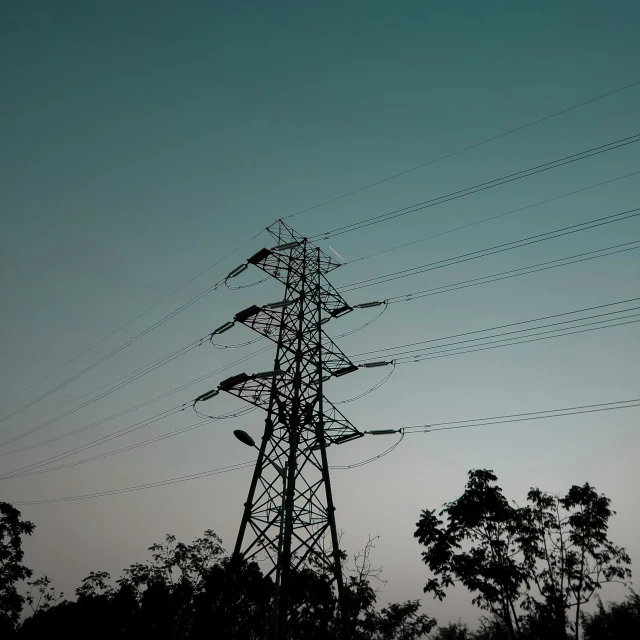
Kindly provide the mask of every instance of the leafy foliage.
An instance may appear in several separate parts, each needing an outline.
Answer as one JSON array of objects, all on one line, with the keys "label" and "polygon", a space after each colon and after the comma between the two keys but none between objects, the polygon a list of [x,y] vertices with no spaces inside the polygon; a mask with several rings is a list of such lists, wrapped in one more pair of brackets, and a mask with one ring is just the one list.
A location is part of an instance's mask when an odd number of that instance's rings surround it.
[{"label": "leafy foliage", "polygon": [[32,577],[32,571],[22,564],[24,553],[22,549],[22,536],[31,535],[36,526],[31,522],[21,519],[21,513],[13,506],[5,502],[0,502],[0,635],[10,634],[18,621],[25,599],[18,591],[16,586],[19,581]]},{"label": "leafy foliage", "polygon": [[[225,556],[221,541],[213,531],[206,531],[204,536],[187,545],[177,541],[174,535],[166,535],[164,542],[150,546],[151,560],[129,566],[114,583],[105,571],[92,571],[76,590],[77,600],[73,602],[47,600],[46,606],[35,606],[33,614],[19,628],[18,639],[29,640],[53,634],[72,640],[86,639],[89,629],[92,639],[121,638],[125,640],[142,637],[154,640],[209,640],[212,636],[232,640],[268,640],[272,617],[274,583],[262,574],[258,565]],[[424,637],[436,624],[432,618],[420,613],[418,600],[391,604],[379,611],[375,608],[377,593],[370,583],[372,577],[379,578],[380,570],[372,567],[369,556],[373,547],[370,539],[364,551],[354,557],[354,566],[345,586],[352,640],[417,640]],[[289,635],[294,640],[334,640],[338,635],[341,624],[335,590],[327,576],[311,565],[294,573],[290,600]],[[33,583],[38,588],[56,598],[47,577]]]},{"label": "leafy foliage", "polygon": [[584,640],[614,640],[638,637],[640,633],[640,595],[633,590],[624,602],[610,604],[606,606],[599,599],[597,610],[594,614],[585,614],[582,620],[584,632]]},{"label": "leafy foliage", "polygon": [[511,640],[539,637],[564,640],[570,637],[579,640],[581,609],[605,583],[630,579],[630,558],[624,549],[608,540],[608,522],[614,513],[606,496],[600,495],[588,484],[571,487],[564,497],[554,496],[535,489],[529,490],[526,506],[520,507],[509,503],[496,483],[498,478],[489,470],[471,470],[464,493],[456,500],[446,504],[437,515],[435,510],[423,510],[414,535],[426,549],[421,556],[433,575],[423,590],[442,600],[448,588],[458,582],[474,594],[473,603],[491,613],[494,630]]}]

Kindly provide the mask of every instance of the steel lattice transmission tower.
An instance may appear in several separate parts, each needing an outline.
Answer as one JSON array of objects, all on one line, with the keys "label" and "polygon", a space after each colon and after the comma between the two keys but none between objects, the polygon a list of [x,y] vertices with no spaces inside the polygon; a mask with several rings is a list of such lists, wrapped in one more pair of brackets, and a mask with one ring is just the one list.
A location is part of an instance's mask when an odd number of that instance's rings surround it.
[{"label": "steel lattice transmission tower", "polygon": [[327,379],[356,371],[356,367],[322,329],[325,322],[353,310],[326,279],[326,274],[338,267],[338,263],[280,220],[268,230],[277,244],[272,249],[262,249],[247,261],[285,285],[284,300],[263,306],[252,306],[237,314],[234,319],[276,343],[276,353],[273,371],[250,375],[243,373],[224,380],[218,388],[266,410],[264,431],[235,548],[235,554],[246,560],[265,560],[271,565],[266,575],[274,577],[277,591],[274,615],[276,639],[287,639],[287,616],[291,573],[310,562],[331,577],[343,603],[343,583],[333,500],[326,448],[363,436],[324,396],[323,384]]}]

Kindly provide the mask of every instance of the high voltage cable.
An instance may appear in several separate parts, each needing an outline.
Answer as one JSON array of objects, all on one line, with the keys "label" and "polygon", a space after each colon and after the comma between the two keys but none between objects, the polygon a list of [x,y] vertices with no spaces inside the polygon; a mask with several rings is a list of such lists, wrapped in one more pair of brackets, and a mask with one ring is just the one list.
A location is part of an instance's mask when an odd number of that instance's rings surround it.
[{"label": "high voltage cable", "polygon": [[395,364],[417,363],[426,360],[448,357],[510,346],[562,337],[570,335],[600,330],[636,323],[640,320],[631,320],[624,322],[620,322],[616,324],[610,324],[606,326],[570,331],[557,335],[527,339],[523,339],[503,344],[499,344],[491,346],[481,346],[477,348],[459,351],[455,349],[451,349],[452,353],[444,352],[439,352],[435,354],[427,355],[406,356],[402,358],[394,359]]},{"label": "high voltage cable", "polygon": [[[175,289],[170,293],[124,324],[111,333],[60,366],[7,399],[8,400],[15,398],[56,373],[107,340],[114,335],[119,332],[175,294],[215,267],[229,257],[244,247],[262,234],[264,230],[261,231],[218,260],[189,280]],[[215,285],[218,286],[225,280],[221,280]],[[160,325],[155,323],[150,330]]]},{"label": "high voltage cable", "polygon": [[309,240],[314,241],[324,240],[340,235],[412,213],[453,200],[498,186],[568,164],[635,143],[640,141],[640,133],[625,138],[539,165],[465,188],[451,193],[372,217],[315,235]]},{"label": "high voltage cable", "polygon": [[[377,354],[389,351],[435,342],[481,333],[527,324],[590,311],[607,308],[638,301],[640,297],[636,297],[619,301],[579,309],[511,323],[489,327],[485,329],[477,330],[436,338],[380,349],[364,352],[357,354],[353,357],[361,357],[366,355]],[[585,319],[590,319],[599,315],[593,315],[586,318],[577,318],[566,322],[576,322]],[[627,311],[632,309],[619,310],[609,313],[619,313]],[[541,327],[531,327],[532,330]],[[639,307],[634,307],[633,309],[638,309]],[[599,314],[602,315],[611,315],[609,314]],[[551,325],[542,325],[545,326],[553,326]]]},{"label": "high voltage cable", "polygon": [[[640,307],[635,307],[630,309],[625,309],[620,311],[594,315],[574,320],[563,321],[540,326],[506,332],[490,336],[483,336],[441,345],[437,345],[388,354],[386,356],[394,358],[394,362],[409,357],[413,358],[415,354],[420,355],[434,349],[439,349],[443,347],[453,347],[453,349],[447,349],[437,354],[464,348],[458,345],[465,345],[468,343],[491,338],[501,338],[504,336],[532,331],[542,328],[579,322],[603,316],[608,316],[616,314],[640,309]],[[526,336],[520,336],[513,338],[506,338],[496,341],[483,343],[480,346],[505,342],[531,336],[545,335],[551,333],[568,331],[567,330],[633,318],[640,316],[640,312],[617,318],[610,318],[589,323],[579,324],[573,327],[566,327],[538,333],[530,333]]]},{"label": "high voltage cable", "polygon": [[[480,285],[529,274],[604,257],[640,248],[640,239],[629,242],[611,246],[550,261],[540,263],[476,278],[404,294],[385,299],[388,304],[410,302],[416,299]],[[608,253],[601,253],[608,250]]]},{"label": "high voltage cable", "polygon": [[[165,359],[170,356],[164,356],[157,359],[152,362],[140,367],[104,384],[89,391],[59,406],[62,407],[67,406],[77,402],[83,398],[93,394],[105,388],[115,384],[143,370],[158,364],[166,364]],[[206,338],[204,337],[189,344],[191,345],[201,346]]]},{"label": "high voltage cable", "polygon": [[528,205],[482,219],[447,230],[437,233],[390,248],[375,252],[346,262],[345,265],[364,260],[374,257],[432,239],[446,235],[500,218],[554,201],[627,178],[639,174],[640,171],[636,171],[608,180],[550,198]]},{"label": "high voltage cable", "polygon": [[[541,415],[537,418],[530,419],[542,419],[572,415],[630,408],[640,406],[640,399],[629,400],[561,409],[532,412],[525,414],[511,414],[511,416],[497,416],[493,418],[482,418],[444,423],[434,423],[426,425],[414,425],[403,430],[428,428],[436,431],[435,425],[451,425],[467,422],[480,422],[474,425],[468,425],[469,427],[478,426],[485,426],[490,423],[479,421],[484,420],[500,419],[502,424],[521,421],[519,416],[531,416],[535,414],[547,414],[555,410],[560,415]],[[27,501],[12,501],[13,505],[21,506],[72,501],[118,494],[187,481],[240,469],[254,467],[254,461],[248,461],[220,468],[178,477],[139,485],[69,497]],[[566,413],[575,409],[587,409],[573,413]],[[627,406],[606,406],[625,404]],[[407,431],[407,433],[415,433],[419,431]],[[389,430],[393,432],[398,432],[401,430]],[[502,418],[514,418],[504,420]]]},{"label": "high voltage cable", "polygon": [[[293,217],[372,187],[432,164],[488,143],[571,111],[640,84],[640,80],[638,80],[595,97],[525,124],[424,163],[333,198],[286,216],[287,219]],[[261,235],[262,230],[221,258],[136,316],[122,325],[106,336],[43,377],[32,383],[7,399],[12,399],[35,386],[67,366],[131,324],[135,321],[190,284]]]},{"label": "high voltage cable", "polygon": [[[625,409],[637,407],[640,407],[640,403],[617,407],[613,407],[602,409],[597,409],[586,411],[581,411],[545,416],[537,416],[528,418],[524,418],[492,422],[486,422],[474,424],[445,427],[428,428],[421,432],[428,433],[434,431],[441,431],[461,429],[474,427],[495,425],[535,420],[555,418],[575,415],[579,415],[587,413],[595,413],[605,411]],[[416,433],[422,433],[419,431],[408,431],[407,434]]]},{"label": "high voltage cable", "polygon": [[[536,331],[543,328],[571,323],[583,323],[572,327],[537,333],[532,333],[525,337],[544,335],[568,329],[582,328],[605,322],[617,321],[622,320],[640,315],[636,314],[619,318],[612,318],[591,323],[584,323],[585,320],[618,314],[640,309],[640,306],[601,314],[594,314],[589,316],[561,322],[557,322],[521,330],[507,332],[490,336],[485,336],[432,347],[411,350],[397,353],[387,354],[387,357],[395,357],[394,363],[404,360],[415,361],[416,355],[410,357],[403,354],[408,353],[412,354],[416,353],[419,358],[429,349],[440,349],[446,347],[455,347],[436,353],[436,355],[453,351],[458,351],[461,347],[460,345],[479,340],[486,340],[492,338],[497,338],[525,331]],[[114,434],[104,437],[72,450],[26,466],[7,474],[0,479],[15,477],[20,477],[24,475],[31,475],[35,472],[25,472],[44,465],[93,447],[147,425],[151,423],[179,412],[186,405],[182,405],[157,416],[144,420],[130,427],[124,428]],[[415,343],[385,349],[362,353],[357,356],[379,353],[383,351],[392,351],[417,344],[446,340],[455,337],[470,335],[476,333],[484,333],[497,329],[515,326],[578,313],[586,311],[604,308],[639,300],[640,297],[621,301],[553,315],[489,328]],[[160,436],[141,443],[134,444],[124,448],[120,451],[124,451],[170,436]],[[46,469],[42,472],[80,464],[89,460],[82,460],[50,469]],[[495,345],[508,340],[514,340],[514,338],[508,338],[473,346]],[[222,419],[226,417],[237,417],[242,413],[232,412],[227,416],[221,417],[211,417],[215,420]],[[373,388],[377,388],[388,380],[393,371]],[[108,453],[89,459],[90,460],[101,458],[114,453]],[[371,390],[370,390],[351,400],[355,400],[368,394]],[[189,429],[182,429],[168,435],[175,435]],[[509,344],[520,344],[519,340]],[[577,331],[569,331],[568,334],[575,333]],[[614,324],[613,326],[619,326],[619,324]]]},{"label": "high voltage cable", "polygon": [[624,86],[548,115],[502,133],[426,162],[390,176],[384,178],[359,188],[306,208],[293,213],[283,219],[288,219],[360,192],[409,173],[478,147],[527,128],[571,111],[640,84],[639,80]]},{"label": "high voltage cable", "polygon": [[[640,399],[629,400],[580,406],[575,407],[507,415],[447,422],[416,425],[402,428],[401,431],[408,434],[436,431],[502,424],[542,419],[546,419],[591,413],[640,407]],[[624,405],[622,406],[610,406],[612,405]],[[417,431],[409,431],[413,428]]]},{"label": "high voltage cable", "polygon": [[[105,418],[62,435],[23,448],[1,453],[0,456],[4,456],[29,450],[76,434],[103,424],[108,421],[124,415],[144,406],[148,405],[172,394],[187,388],[212,376],[264,353],[270,350],[270,347],[266,347],[220,368],[206,374],[146,401],[124,410]],[[45,427],[81,407],[77,407],[68,413],[48,421],[31,430],[27,433],[32,433]],[[18,437],[20,438],[29,434],[25,433]]]},{"label": "high voltage cable", "polygon": [[[413,349],[407,352],[393,353],[400,349],[411,346],[433,342],[439,342],[457,337],[461,337],[478,333],[486,333],[493,330],[515,326],[563,316],[575,314],[597,309],[609,307],[634,301],[640,299],[639,297],[625,300],[581,309],[528,320],[491,327],[484,329],[447,336],[414,343],[365,352],[356,355],[354,358],[359,358],[365,356],[370,356],[376,354],[385,353],[385,357],[401,356],[394,359],[399,363],[414,362],[417,355],[406,356],[405,353],[417,354],[422,360],[424,352],[428,349]],[[94,427],[146,405],[173,392],[171,391],[146,402],[142,403],[131,408],[71,432],[34,445],[2,454],[7,455],[24,451],[55,441]],[[554,323],[526,329],[523,331],[533,331],[550,326],[554,326],[560,324],[565,324],[583,322],[586,320],[605,315],[612,315],[634,310],[635,309],[625,309],[606,314],[594,315],[575,319],[560,323]],[[469,339],[464,341],[458,341],[455,343],[441,344],[431,348],[440,349],[446,347],[454,346],[454,349],[450,349],[436,354],[439,358],[441,353],[447,353],[450,351],[456,351],[452,355],[456,355],[461,347],[456,345],[470,342]],[[486,340],[490,338],[499,337],[510,334],[522,332],[520,330],[515,332],[508,332],[492,336],[482,336],[473,340]],[[240,360],[244,361],[268,350],[268,347],[245,358]],[[200,378],[180,387],[182,389],[201,380]],[[70,455],[78,450],[74,449],[61,455]],[[236,362],[221,368],[226,369],[237,364]],[[561,335],[569,335],[577,331],[571,331]],[[178,405],[174,409],[175,411],[185,405]],[[511,342],[508,344],[518,344],[524,341]],[[205,377],[209,377],[220,370],[206,375]],[[382,383],[387,382],[388,376],[383,379]],[[584,324],[576,326],[579,327],[589,326]],[[506,341],[504,340],[498,340],[497,343]],[[505,340],[513,340],[513,338],[508,338]],[[146,419],[151,420],[157,416]],[[104,440],[99,439],[98,444]],[[471,351],[482,350],[480,349],[474,349]],[[540,334],[529,334],[532,335],[542,335]],[[122,434],[127,433],[126,429]],[[616,324],[610,326],[620,326]],[[599,327],[603,329],[609,327]],[[551,336],[555,338],[561,336]],[[146,420],[141,422],[146,424]],[[613,321],[618,319],[609,319]],[[509,345],[500,345],[504,347]],[[461,353],[467,353],[466,350]],[[495,344],[493,343],[484,343],[487,344]],[[473,345],[476,346],[484,346],[482,345]],[[165,414],[158,414],[162,416]]]},{"label": "high voltage cable", "polygon": [[24,471],[18,470],[0,477],[0,480],[10,479],[42,474],[91,462],[125,452],[197,429],[207,424],[223,420],[241,417],[255,410],[254,406],[208,418],[183,428],[164,434],[114,450],[79,460],[70,462],[60,465],[43,469],[29,470],[25,467]]},{"label": "high voltage cable", "polygon": [[[211,287],[192,299],[125,343],[91,365],[37,398],[11,413],[0,419],[1,423],[50,395],[100,364],[148,333],[193,304],[209,293],[217,288],[225,280],[223,279]],[[479,187],[490,188],[484,185],[499,186],[491,183],[499,182],[501,185],[512,180],[506,179],[514,176],[525,177],[529,175],[565,164],[569,161],[571,162],[588,157],[638,141],[640,138],[636,135],[589,150],[529,169],[501,178],[456,192],[452,195],[459,197],[473,193]],[[16,394],[17,395],[34,386],[54,373],[65,367],[85,353],[104,341],[138,318],[143,315],[202,275],[260,235],[261,231],[241,245],[196,276],[176,289],[167,296],[130,321],[123,325],[114,332],[91,347],[61,366],[57,369]],[[426,201],[426,202],[399,210],[350,225],[321,234],[316,238],[326,238],[367,226],[381,222],[383,217],[386,219],[390,219],[399,215],[405,215],[419,209],[413,208],[420,205],[433,206],[429,204],[434,201]],[[443,196],[434,200],[447,201],[442,199],[448,196]],[[468,191],[472,189],[469,193],[465,193],[461,195],[462,191]],[[613,92],[622,90],[622,88]],[[407,209],[413,209],[409,212]],[[420,206],[421,209],[426,207]]]},{"label": "high voltage cable", "polygon": [[160,362],[153,363],[142,371],[134,375],[94,397],[87,400],[73,408],[49,420],[18,435],[12,437],[0,443],[0,448],[33,433],[91,404],[96,401],[105,397],[129,384],[134,381],[139,379],[164,365],[169,362],[199,346],[200,339],[190,344],[167,356]]},{"label": "high voltage cable", "polygon": [[105,496],[146,489],[154,487],[167,485],[219,474],[241,469],[253,467],[255,463],[251,461],[197,473],[170,479],[164,480],[112,490],[105,491],[64,498],[57,498],[38,501],[18,502],[11,502],[15,505],[25,505],[40,504],[71,501],[89,498]]},{"label": "high voltage cable", "polygon": [[[70,383],[94,368],[107,360],[166,322],[210,293],[218,288],[222,281],[208,288],[184,304],[129,340],[113,350],[101,358],[48,391],[9,414],[0,419],[1,423],[11,418],[37,403]],[[2,446],[14,440],[9,440],[0,445]]]},{"label": "high voltage cable", "polygon": [[[534,331],[540,328],[557,325],[567,324],[571,322],[579,322],[605,315],[610,315],[638,309],[638,307],[631,309],[625,309],[619,312],[615,312],[604,314],[600,314],[570,321],[559,322],[523,330],[510,331],[490,336],[482,336],[477,338],[459,341],[451,343],[387,354],[386,357],[394,358],[394,362],[398,362],[407,358],[412,359],[416,356],[420,356],[434,349],[440,349],[446,347],[451,347],[453,348],[435,352],[436,353],[444,353],[466,347],[457,346],[472,342],[494,338],[502,338],[502,336],[529,331]],[[513,340],[518,340],[532,336],[545,335],[551,333],[568,331],[560,335],[569,335],[574,333],[573,329],[631,318],[640,316],[640,314],[636,313],[628,316],[623,316],[619,318],[610,318],[589,323],[537,333],[530,333],[529,335],[503,339],[471,346],[483,346]],[[513,344],[520,344],[519,341]],[[619,326],[613,324],[610,326]]]},{"label": "high voltage cable", "polygon": [[67,451],[19,468],[7,473],[0,475],[0,480],[6,479],[18,474],[38,468],[51,462],[55,462],[99,445],[121,436],[125,435],[144,427],[179,413],[182,411],[182,407],[178,406],[146,419],[140,421],[132,425],[123,428],[113,433]]},{"label": "high voltage cable", "polygon": [[340,289],[347,292],[391,281],[448,266],[461,263],[552,239],[636,217],[640,214],[640,207],[554,230],[508,242],[429,263],[379,276],[347,284]]}]

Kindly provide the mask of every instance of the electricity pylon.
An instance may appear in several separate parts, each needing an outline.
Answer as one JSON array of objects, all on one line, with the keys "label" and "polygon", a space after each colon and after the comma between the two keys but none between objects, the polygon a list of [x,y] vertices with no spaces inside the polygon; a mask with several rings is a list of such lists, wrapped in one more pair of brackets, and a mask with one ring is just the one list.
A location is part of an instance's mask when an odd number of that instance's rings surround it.
[{"label": "electricity pylon", "polygon": [[363,436],[323,395],[323,382],[350,373],[358,369],[326,334],[322,325],[353,310],[326,279],[326,274],[341,265],[280,220],[268,230],[277,243],[273,248],[261,250],[246,261],[285,285],[283,301],[261,306],[252,306],[238,313],[233,319],[277,343],[273,370],[252,375],[242,373],[222,381],[218,388],[266,410],[265,427],[235,547],[235,554],[246,560],[263,560],[271,565],[266,574],[275,578],[274,639],[286,640],[291,574],[309,562],[329,576],[337,588],[343,629],[346,636],[342,571],[326,448]]}]

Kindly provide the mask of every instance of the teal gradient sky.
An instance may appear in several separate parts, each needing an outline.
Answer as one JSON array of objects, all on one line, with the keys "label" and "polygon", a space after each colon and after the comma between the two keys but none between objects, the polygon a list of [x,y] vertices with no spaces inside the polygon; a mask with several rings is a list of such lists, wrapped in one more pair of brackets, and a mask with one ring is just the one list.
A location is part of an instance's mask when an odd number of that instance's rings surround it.
[{"label": "teal gradient sky", "polygon": [[[631,1],[593,2],[347,2],[63,1],[0,2],[0,164],[1,416],[11,412],[92,363],[213,283],[269,241],[263,235],[78,360],[17,397],[10,397],[117,329],[280,217],[286,216],[640,79],[640,4]],[[373,561],[385,568],[382,601],[421,597],[427,574],[412,536],[421,508],[436,508],[460,494],[469,468],[494,468],[509,498],[522,501],[530,485],[558,493],[587,480],[614,500],[613,538],[640,562],[638,482],[638,409],[552,420],[410,436],[388,457],[359,469],[334,472],[333,480],[344,547],[351,552],[363,547],[369,534],[380,535]],[[345,407],[344,413],[361,429],[386,428],[620,400],[638,397],[638,324],[619,328],[402,366],[378,392]],[[38,528],[27,544],[26,562],[69,594],[91,570],[121,571],[168,531],[187,541],[212,527],[232,548],[250,476],[248,470],[171,486],[92,500],[21,507]],[[566,114],[295,217],[290,224],[308,236],[639,133],[640,84]],[[639,296],[640,256],[633,252],[390,307],[377,323],[339,342],[349,354],[568,311]],[[252,459],[252,454],[231,436],[234,427],[261,435],[260,415],[253,413],[232,423],[218,423],[104,460],[18,480],[0,480],[0,500],[24,501],[75,495],[155,481]],[[639,143],[321,243],[349,260],[640,170]],[[339,269],[331,277],[338,286],[638,207],[640,174]],[[279,299],[279,286],[270,283],[254,288],[213,293],[68,386],[0,425],[3,441],[68,410],[73,400],[213,330],[246,306]],[[354,305],[639,239],[640,223],[635,219],[346,294]],[[253,348],[220,351],[205,346],[3,450],[38,443],[117,412],[233,361]],[[0,459],[3,473],[62,452],[195,397],[232,373],[271,368],[265,355],[80,436]],[[186,412],[84,453],[97,455],[198,421]],[[442,604],[423,598],[426,611],[443,620],[477,618],[469,596],[458,588]],[[377,454],[393,441],[366,438],[331,452],[331,464],[350,464]],[[330,382],[326,393],[334,400],[350,398],[381,378],[375,369]],[[345,317],[334,333],[352,329],[371,315]],[[242,406],[227,397],[210,406],[216,413]],[[241,326],[227,335],[232,343],[251,338]]]}]

